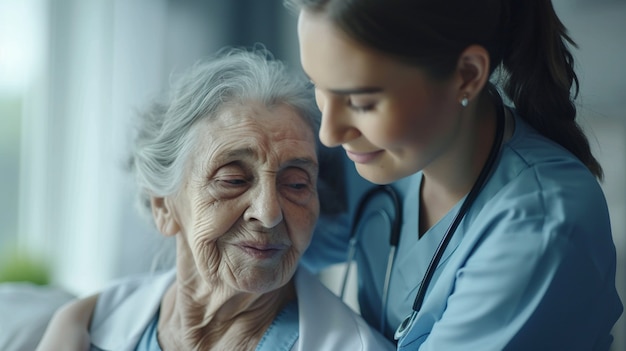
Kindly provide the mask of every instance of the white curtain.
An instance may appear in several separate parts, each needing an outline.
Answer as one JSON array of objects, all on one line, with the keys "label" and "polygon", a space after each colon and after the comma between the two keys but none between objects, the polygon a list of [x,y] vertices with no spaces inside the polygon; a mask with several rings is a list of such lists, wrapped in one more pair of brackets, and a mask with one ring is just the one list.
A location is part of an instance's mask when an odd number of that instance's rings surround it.
[{"label": "white curtain", "polygon": [[129,1],[94,1],[69,0],[48,2],[48,50],[44,74],[36,80],[29,98],[23,124],[22,175],[20,218],[21,245],[49,262],[54,282],[76,294],[83,295],[101,287],[111,279],[129,272],[144,270],[147,265],[146,244],[140,254],[134,255],[134,261],[120,254],[127,245],[137,245],[137,238],[149,240],[153,237],[149,229],[133,213],[132,184],[123,168],[128,145],[128,124],[136,107],[140,107],[150,95],[161,89],[167,76],[164,72],[164,57],[166,2],[159,0]]}]

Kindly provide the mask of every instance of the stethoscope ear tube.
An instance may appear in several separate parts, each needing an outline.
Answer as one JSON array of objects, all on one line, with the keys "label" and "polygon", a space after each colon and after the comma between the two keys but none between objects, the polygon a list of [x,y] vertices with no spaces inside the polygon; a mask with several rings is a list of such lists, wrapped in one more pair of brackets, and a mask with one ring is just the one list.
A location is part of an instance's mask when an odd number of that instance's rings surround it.
[{"label": "stethoscope ear tube", "polygon": [[[340,299],[344,298],[348,279],[351,267],[351,262],[355,259],[357,245],[362,223],[372,217],[379,215],[384,219],[390,229],[389,243],[390,245],[382,294],[382,305],[379,328],[382,334],[385,332],[386,322],[386,312],[387,308],[389,287],[393,265],[395,258],[396,249],[399,243],[402,220],[402,206],[399,198],[395,190],[390,185],[379,185],[367,191],[361,198],[356,209],[351,228],[348,255],[346,261],[347,265],[345,270],[340,293]],[[390,216],[384,209],[379,209],[365,216],[366,207],[375,196],[383,195],[390,199],[392,204],[394,213]]]},{"label": "stethoscope ear tube", "polygon": [[394,217],[391,224],[390,246],[397,246],[399,242],[401,223],[402,225],[402,206],[399,198],[395,190],[389,185],[378,185],[367,191],[360,200],[356,209],[351,228],[351,239],[357,237],[358,227],[364,214],[365,208],[371,199],[377,195],[383,194],[389,197],[392,201],[394,212]]},{"label": "stethoscope ear tube", "polygon": [[355,235],[350,238],[348,253],[346,261],[346,266],[343,278],[340,292],[339,297],[343,300],[345,296],[345,293],[350,272],[352,264],[352,261],[355,259],[357,240]]}]

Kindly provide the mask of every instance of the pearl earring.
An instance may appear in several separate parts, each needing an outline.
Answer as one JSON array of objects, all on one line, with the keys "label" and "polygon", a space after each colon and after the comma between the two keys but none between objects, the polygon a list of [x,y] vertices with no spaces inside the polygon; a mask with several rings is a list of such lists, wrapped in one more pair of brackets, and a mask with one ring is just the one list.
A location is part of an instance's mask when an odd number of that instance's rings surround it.
[{"label": "pearl earring", "polygon": [[469,102],[469,100],[467,96],[464,96],[461,100],[460,102],[461,106],[466,107],[468,106]]}]

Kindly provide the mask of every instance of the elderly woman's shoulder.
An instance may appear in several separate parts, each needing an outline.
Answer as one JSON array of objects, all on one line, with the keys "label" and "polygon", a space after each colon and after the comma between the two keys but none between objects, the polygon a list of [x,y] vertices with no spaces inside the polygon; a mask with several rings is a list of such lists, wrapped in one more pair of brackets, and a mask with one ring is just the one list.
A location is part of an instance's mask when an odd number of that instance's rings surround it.
[{"label": "elderly woman's shoulder", "polygon": [[104,307],[114,308],[124,303],[124,301],[130,298],[146,298],[149,296],[158,296],[160,301],[160,299],[167,289],[175,281],[175,269],[170,270],[133,275],[121,278],[114,281],[101,291],[97,306]]},{"label": "elderly woman's shoulder", "polygon": [[125,345],[134,345],[137,341],[142,332],[158,311],[163,296],[175,279],[175,269],[171,270],[127,277],[115,282],[101,292],[97,302],[91,322],[90,331],[92,344],[104,349],[117,349]]},{"label": "elderly woman's shoulder", "polygon": [[395,346],[381,334],[365,322],[361,316],[356,313],[345,304],[332,292],[327,288],[311,273],[303,267],[299,267],[295,279],[299,313],[300,335],[298,342],[301,349],[312,350],[396,350]]}]

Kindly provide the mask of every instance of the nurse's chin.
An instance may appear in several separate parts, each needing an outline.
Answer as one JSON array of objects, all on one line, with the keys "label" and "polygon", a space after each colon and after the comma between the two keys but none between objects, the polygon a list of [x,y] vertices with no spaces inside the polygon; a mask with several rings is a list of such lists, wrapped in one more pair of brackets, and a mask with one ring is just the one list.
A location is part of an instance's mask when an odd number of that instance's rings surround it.
[{"label": "nurse's chin", "polygon": [[360,176],[366,180],[372,183],[380,185],[385,185],[394,182],[404,177],[399,176],[385,167],[383,164],[359,164],[355,163],[355,167]]}]

